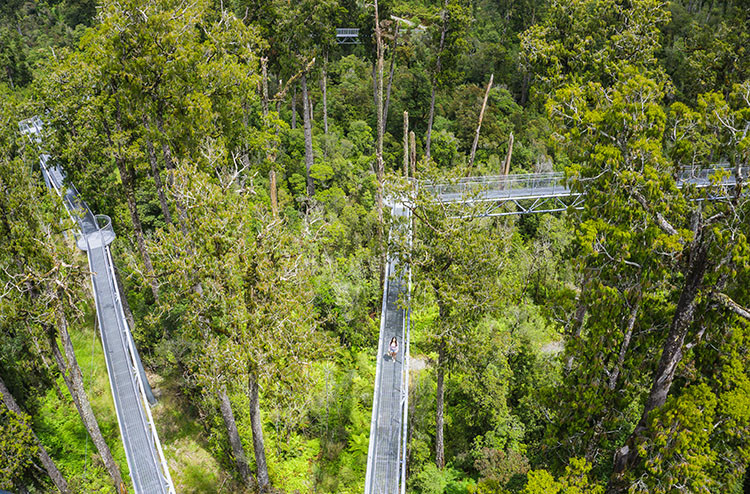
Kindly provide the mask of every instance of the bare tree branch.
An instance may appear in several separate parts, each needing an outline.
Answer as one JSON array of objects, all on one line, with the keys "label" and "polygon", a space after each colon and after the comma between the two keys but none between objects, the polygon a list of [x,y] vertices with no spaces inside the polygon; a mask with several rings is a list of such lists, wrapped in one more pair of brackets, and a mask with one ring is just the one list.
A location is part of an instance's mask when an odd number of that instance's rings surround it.
[{"label": "bare tree branch", "polygon": [[719,292],[714,292],[711,294],[711,298],[741,317],[750,322],[750,310],[741,306],[733,300],[727,295],[723,293]]},{"label": "bare tree branch", "polygon": [[633,196],[640,205],[648,212],[654,215],[659,226],[663,231],[670,235],[676,235],[679,233],[677,231],[660,213],[652,211],[649,205],[644,196],[637,191],[633,191]]},{"label": "bare tree branch", "polygon": [[315,62],[315,58],[314,58],[308,62],[304,69],[300,70],[296,74],[286,81],[286,83],[283,88],[283,89],[276,93],[276,94],[271,101],[278,101],[283,99],[286,95],[292,83],[293,83],[302,76],[303,73],[307,73],[311,69]]}]

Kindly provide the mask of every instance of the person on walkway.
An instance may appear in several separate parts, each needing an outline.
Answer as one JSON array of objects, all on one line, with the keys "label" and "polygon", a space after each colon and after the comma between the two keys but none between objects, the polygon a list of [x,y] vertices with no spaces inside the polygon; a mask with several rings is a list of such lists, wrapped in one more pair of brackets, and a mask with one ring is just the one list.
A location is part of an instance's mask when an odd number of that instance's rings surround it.
[{"label": "person on walkway", "polygon": [[395,362],[395,358],[398,352],[398,344],[397,339],[394,335],[391,340],[389,346],[389,353],[394,362]]}]

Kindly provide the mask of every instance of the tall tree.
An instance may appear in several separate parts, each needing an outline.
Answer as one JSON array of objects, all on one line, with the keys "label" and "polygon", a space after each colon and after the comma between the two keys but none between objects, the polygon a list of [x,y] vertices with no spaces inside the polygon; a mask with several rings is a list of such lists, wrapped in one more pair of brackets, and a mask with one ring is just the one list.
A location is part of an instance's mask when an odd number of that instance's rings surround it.
[{"label": "tall tree", "polygon": [[[478,119],[477,127],[468,162],[467,168],[467,177],[470,173],[472,168],[477,147],[483,118],[490,90],[492,86],[494,78],[494,74],[491,74],[491,76],[487,86],[483,100]],[[512,148],[512,143],[509,147],[509,155]]]},{"label": "tall tree", "polygon": [[[333,0],[306,0],[292,3],[275,0],[273,10],[276,20],[269,28],[269,39],[275,49],[269,53],[271,62],[288,80],[301,71],[300,81],[302,88],[303,125],[305,144],[306,190],[308,197],[312,198],[314,194],[314,181],[310,171],[314,163],[313,144],[312,108],[307,80],[310,75],[311,61],[318,59],[324,59],[336,44],[335,29],[342,12],[341,6]],[[327,108],[324,116],[327,120]],[[291,117],[296,118],[294,111]]]},{"label": "tall tree", "polygon": [[[63,494],[68,494],[73,492],[68,485],[66,480],[54,462],[50,457],[29,424],[29,418],[21,409],[0,376],[0,393],[3,403],[7,410],[14,414],[23,435],[21,441],[28,442],[33,442],[37,454],[41,463],[52,481],[59,492]],[[20,447],[27,451],[21,455],[30,453],[30,445],[26,444],[20,444]],[[4,435],[4,441],[12,442],[14,438],[10,434]],[[13,488],[13,485],[2,485],[3,488]],[[11,448],[7,448],[6,453],[9,453]],[[2,474],[6,474],[5,468]]]},{"label": "tall tree", "polygon": [[393,23],[395,26],[393,36],[393,44],[391,50],[391,59],[389,73],[385,102],[383,109],[383,122],[384,134],[387,123],[388,112],[390,104],[392,86],[394,75],[398,44],[399,24],[397,21]]},{"label": "tall tree", "polygon": [[457,64],[460,55],[465,49],[467,44],[465,36],[467,28],[471,20],[470,6],[467,0],[445,0],[440,15],[440,29],[435,31],[433,35],[436,46],[434,65],[431,74],[431,96],[425,144],[425,156],[429,159],[431,155],[432,130],[435,110],[436,90],[449,86],[457,77]]},{"label": "tall tree", "polygon": [[376,144],[376,158],[377,202],[378,219],[379,227],[378,231],[379,241],[383,238],[384,221],[383,212],[383,191],[384,169],[383,150],[384,126],[383,103],[383,60],[384,54],[383,35],[378,6],[378,1],[375,0],[374,6],[375,10],[375,26],[376,48],[377,53],[376,57],[376,76],[374,84],[377,89],[376,94],[377,135]]},{"label": "tall tree", "polygon": [[[410,258],[415,279],[429,287],[438,309],[438,316],[431,334],[431,346],[438,353],[435,367],[437,386],[436,399],[435,448],[435,463],[440,470],[446,463],[444,442],[445,414],[445,373],[454,365],[456,356],[469,344],[478,319],[497,310],[501,289],[498,279],[503,266],[506,253],[503,248],[505,233],[498,222],[484,218],[476,206],[466,205],[457,210],[443,203],[431,193],[422,188],[410,207],[414,220],[413,242],[410,247],[408,235],[394,240],[402,249],[402,258]],[[458,179],[458,173],[447,177],[428,166],[420,176],[434,182],[450,182]],[[410,184],[405,184],[404,195],[414,195]],[[477,191],[466,191],[469,195]]]},{"label": "tall tree", "polygon": [[[304,254],[305,234],[289,232],[282,222],[268,218],[264,207],[253,202],[249,192],[230,176],[224,175],[217,183],[193,166],[177,172],[173,193],[182,199],[190,210],[189,237],[184,239],[174,228],[159,233],[152,244],[160,266],[169,282],[168,297],[161,309],[165,314],[175,306],[181,307],[180,319],[183,337],[193,349],[189,365],[211,398],[217,390],[244,389],[249,401],[250,426],[259,488],[265,492],[271,488],[266,459],[261,409],[264,394],[284,393],[287,388],[304,382],[306,363],[314,350],[325,341],[315,330],[314,313],[311,309],[310,260]],[[204,287],[201,295],[190,290],[197,280]],[[240,456],[239,443],[231,439],[236,461]],[[197,246],[192,256],[185,256],[185,250],[192,242]],[[226,423],[231,423],[228,413],[222,413]],[[226,407],[226,400],[222,396],[220,406]],[[229,429],[230,439],[235,434]]]},{"label": "tall tree", "polygon": [[309,201],[315,194],[315,188],[311,171],[314,164],[312,137],[312,127],[311,116],[306,74],[303,72],[300,79],[301,81],[303,105],[303,121],[305,149],[306,190]]},{"label": "tall tree", "polygon": [[[615,394],[603,393],[588,410],[596,410],[593,428],[588,435],[587,455],[595,457],[606,438],[605,431],[627,432],[625,443],[615,454],[614,473],[608,489],[613,493],[635,488],[630,482],[645,471],[653,476],[652,461],[672,455],[670,446],[642,448],[645,441],[653,441],[657,428],[654,416],[666,421],[669,407],[662,410],[671,395],[674,400],[689,400],[699,388],[684,388],[673,394],[673,385],[687,351],[700,344],[707,334],[698,321],[723,306],[706,302],[728,288],[727,269],[736,273],[748,268],[729,254],[747,241],[737,234],[745,222],[746,204],[740,199],[741,187],[722,190],[720,179],[713,187],[697,189],[688,185],[678,188],[674,177],[689,176],[712,166],[711,156],[725,156],[732,164],[746,166],[748,159],[741,143],[744,136],[735,123],[744,110],[731,108],[720,95],[707,95],[698,102],[698,112],[679,104],[672,108],[669,120],[661,105],[664,97],[663,87],[643,71],[626,65],[613,85],[605,88],[594,82],[584,89],[574,84],[559,90],[547,108],[565,130],[566,149],[578,164],[568,170],[574,189],[587,192],[586,205],[577,228],[588,268],[596,273],[599,284],[589,302],[584,342],[575,348],[590,355],[576,380],[588,387],[604,381]],[[644,401],[635,429],[613,412],[628,395]],[[700,485],[703,480],[687,471],[677,472],[665,485],[685,484]],[[632,353],[633,347],[660,347],[660,353]],[[647,478],[637,482],[652,489],[666,481]],[[720,194],[729,194],[728,203],[704,200]],[[646,376],[650,385],[645,389],[637,384]],[[728,331],[724,324],[713,328],[716,332]],[[643,369],[655,369],[644,376],[638,372]],[[653,330],[633,331],[634,327]],[[573,401],[586,399],[580,394]],[[673,127],[667,132],[668,120]],[[656,254],[651,246],[659,246]]]},{"label": "tall tree", "polygon": [[[59,491],[65,494],[72,492],[66,480],[34,431],[31,418],[22,408],[34,413],[28,406],[36,401],[36,393],[54,387],[62,397],[54,381],[54,372],[49,362],[46,341],[37,331],[31,331],[28,319],[42,310],[41,303],[32,306],[27,295],[34,287],[30,270],[50,268],[37,264],[39,257],[29,253],[44,250],[45,237],[39,231],[39,221],[60,223],[55,214],[61,210],[50,197],[44,194],[37,174],[21,159],[24,148],[30,164],[38,157],[29,146],[24,146],[26,139],[17,133],[17,119],[20,111],[19,100],[4,86],[0,86],[0,221],[0,283],[4,288],[0,296],[0,426],[2,430],[3,458],[0,462],[0,489],[21,489],[35,486],[44,489],[46,485],[45,473]],[[37,457],[41,467],[32,460]]]},{"label": "tall tree", "polygon": [[[76,247],[64,241],[58,226],[62,220],[62,204],[58,196],[42,196],[40,185],[34,183],[36,176],[19,168],[21,163],[2,160],[0,164],[0,180],[5,189],[0,200],[0,229],[4,237],[2,257],[7,296],[14,296],[23,309],[16,309],[10,322],[26,328],[34,340],[40,342],[39,351],[52,356],[88,433],[95,445],[116,489],[125,488],[121,473],[103,436],[83,384],[82,373],[78,364],[67,327],[71,316],[76,318],[83,316],[76,302],[82,297],[88,280],[84,269],[76,263]],[[63,223],[66,229],[72,226],[68,221]]]}]

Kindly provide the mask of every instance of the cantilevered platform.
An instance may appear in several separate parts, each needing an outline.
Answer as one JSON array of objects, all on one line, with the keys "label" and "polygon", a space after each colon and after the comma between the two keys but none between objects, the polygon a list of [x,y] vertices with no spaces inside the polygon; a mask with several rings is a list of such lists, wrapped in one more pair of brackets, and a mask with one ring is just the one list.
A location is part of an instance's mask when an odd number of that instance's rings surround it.
[{"label": "cantilevered platform", "polygon": [[359,28],[336,28],[336,39],[338,44],[360,44],[359,37]]}]

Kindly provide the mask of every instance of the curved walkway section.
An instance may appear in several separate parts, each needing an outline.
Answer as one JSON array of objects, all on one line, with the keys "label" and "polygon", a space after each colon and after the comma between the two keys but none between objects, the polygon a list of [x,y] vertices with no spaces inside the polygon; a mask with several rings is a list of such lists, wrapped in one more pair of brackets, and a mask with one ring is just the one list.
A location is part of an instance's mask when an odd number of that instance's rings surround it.
[{"label": "curved walkway section", "polygon": [[[45,182],[60,195],[70,216],[78,224],[80,231],[76,239],[78,247],[87,252],[100,331],[111,388],[122,439],[135,492],[146,494],[171,494],[175,492],[150,410],[149,401],[153,402],[153,397],[130,332],[115,279],[115,274],[109,246],[115,235],[108,217],[101,215],[94,216],[73,186],[65,187],[61,168],[48,166],[49,155],[40,156],[40,163]],[[21,131],[37,142],[41,142],[41,122],[34,118],[20,123]]]}]

